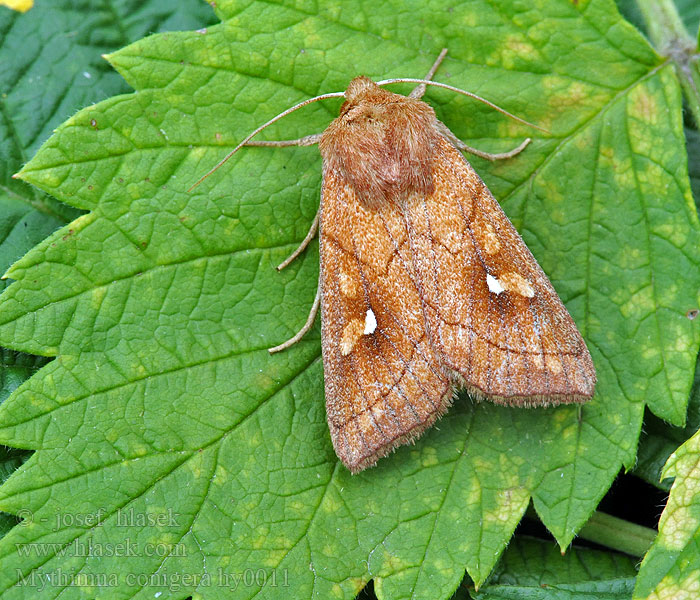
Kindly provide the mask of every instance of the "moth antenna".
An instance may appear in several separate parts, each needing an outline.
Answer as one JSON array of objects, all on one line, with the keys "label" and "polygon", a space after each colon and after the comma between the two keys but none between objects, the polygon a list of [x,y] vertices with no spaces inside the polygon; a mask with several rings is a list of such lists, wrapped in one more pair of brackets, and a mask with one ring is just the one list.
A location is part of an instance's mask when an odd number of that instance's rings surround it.
[{"label": "moth antenna", "polygon": [[291,107],[280,113],[253,131],[210,170],[193,184],[187,191],[188,193],[197,187],[206,179],[222,166],[242,147],[256,135],[269,126],[289,114],[309,104],[317,101],[332,98],[343,97],[345,92],[335,92],[321,95],[305,100]]},{"label": "moth antenna", "polygon": [[552,132],[516,116],[493,103],[475,94],[447,84],[428,80],[409,78],[386,79],[376,83],[379,85],[386,85],[394,83],[414,83],[434,86],[446,89],[469,97],[477,100],[483,103],[514,120],[545,133],[552,135]]}]

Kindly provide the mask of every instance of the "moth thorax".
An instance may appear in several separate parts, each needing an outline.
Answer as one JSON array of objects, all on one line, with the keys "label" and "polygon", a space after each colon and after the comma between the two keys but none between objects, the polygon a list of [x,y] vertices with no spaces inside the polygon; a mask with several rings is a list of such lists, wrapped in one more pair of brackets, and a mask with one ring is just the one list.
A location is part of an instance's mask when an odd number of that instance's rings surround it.
[{"label": "moth thorax", "polygon": [[413,193],[426,195],[433,193],[433,158],[439,135],[436,118],[432,108],[420,101],[386,91],[367,78],[361,77],[353,80],[345,93],[347,100],[342,106],[340,116],[332,122],[323,134],[320,145],[325,168],[335,170],[354,190],[360,199],[370,204],[392,199],[399,200]]}]

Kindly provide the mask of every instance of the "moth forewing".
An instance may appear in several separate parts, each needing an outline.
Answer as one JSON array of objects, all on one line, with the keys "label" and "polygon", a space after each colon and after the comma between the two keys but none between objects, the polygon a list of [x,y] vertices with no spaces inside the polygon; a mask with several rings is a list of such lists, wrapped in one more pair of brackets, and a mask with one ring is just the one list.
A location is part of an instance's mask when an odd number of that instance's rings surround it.
[{"label": "moth forewing", "polygon": [[437,151],[441,158],[436,163],[436,178],[445,183],[419,208],[409,206],[409,225],[428,218],[430,233],[421,240],[422,247],[429,249],[428,260],[418,258],[416,271],[426,306],[434,343],[443,358],[443,364],[451,369],[465,385],[479,396],[509,405],[540,405],[584,401],[594,395],[595,371],[584,341],[548,279],[488,189],[461,154],[445,140]]}]

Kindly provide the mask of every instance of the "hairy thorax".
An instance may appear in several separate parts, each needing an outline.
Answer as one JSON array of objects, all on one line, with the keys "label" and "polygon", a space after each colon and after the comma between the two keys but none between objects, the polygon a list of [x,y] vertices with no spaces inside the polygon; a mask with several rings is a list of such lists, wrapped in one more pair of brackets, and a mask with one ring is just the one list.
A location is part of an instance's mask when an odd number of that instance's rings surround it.
[{"label": "hairy thorax", "polygon": [[320,143],[320,149],[325,168],[335,171],[350,184],[360,199],[370,205],[388,199],[399,200],[412,193],[427,195],[434,191],[433,166],[434,148],[439,136],[436,117],[431,107],[420,101],[386,91],[366,77],[357,77],[351,81],[345,93],[346,100],[341,109],[340,114],[323,133]]}]

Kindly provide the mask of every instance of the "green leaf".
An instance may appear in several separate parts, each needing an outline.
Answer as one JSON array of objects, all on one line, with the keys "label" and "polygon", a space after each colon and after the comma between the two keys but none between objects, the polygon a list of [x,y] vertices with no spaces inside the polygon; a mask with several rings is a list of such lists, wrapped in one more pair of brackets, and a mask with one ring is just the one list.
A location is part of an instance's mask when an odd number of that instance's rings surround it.
[{"label": "green leaf", "polygon": [[698,33],[700,25],[700,5],[693,0],[674,0],[679,13],[682,18],[685,25],[692,36]]},{"label": "green leaf", "polygon": [[[676,73],[684,92],[684,97],[688,112],[696,123],[700,123],[700,63],[698,59],[698,44],[694,35],[690,35],[687,26],[688,18],[695,21],[695,16],[691,10],[692,0],[659,0],[649,0],[636,3],[633,8],[625,2],[627,8],[634,16],[635,20],[643,19],[642,29],[648,36],[652,43],[659,51],[676,69]],[[697,22],[695,22],[693,32],[697,30]]]},{"label": "green leaf", "polygon": [[666,464],[662,477],[676,477],[667,504],[661,516],[659,524],[659,533],[654,543],[642,562],[634,595],[634,599],[661,598],[672,598],[680,600],[697,598],[700,593],[700,432],[698,432],[675,452]]},{"label": "green leaf", "polygon": [[[11,199],[0,192],[0,259],[0,272],[5,270],[16,260],[60,226],[60,222],[52,217],[40,214],[19,199]],[[40,367],[46,363],[45,359],[0,348],[0,404],[4,401],[18,386]],[[9,283],[7,279],[0,279],[0,290],[5,289]]]},{"label": "green leaf", "polygon": [[[700,425],[700,371],[695,367],[695,381],[690,399],[685,427],[675,427],[650,414],[645,415],[645,424],[640,443],[637,462],[634,468],[635,473],[649,483],[667,491],[670,490],[672,480],[660,480],[662,468],[670,456],[678,447],[695,433]],[[685,133],[689,172],[692,193],[697,207],[700,208],[700,136],[690,113],[686,111],[685,120]],[[700,14],[695,14],[700,7],[697,3],[681,0],[676,2],[681,17],[691,32],[697,30],[697,18]],[[635,5],[629,5],[625,2],[618,2],[625,14],[634,17]],[[688,306],[687,318],[695,318],[699,302]],[[643,28],[641,16],[637,15]]]},{"label": "green leaf", "polygon": [[[0,482],[4,482],[10,475],[14,471],[26,460],[28,453],[21,450],[8,448],[4,446],[0,446]],[[0,538],[8,533],[20,520],[14,516],[6,513],[0,513]],[[4,381],[3,390],[3,393],[8,385]]]},{"label": "green leaf", "polygon": [[[153,597],[155,573],[174,597],[250,597],[260,590],[267,597],[352,597],[372,577],[379,598],[449,597],[466,569],[477,584],[484,583],[531,498],[542,520],[565,547],[588,518],[621,466],[632,466],[645,402],[658,416],[682,424],[699,340],[696,326],[684,316],[700,286],[697,217],[690,197],[677,82],[673,73],[606,0],[535,2],[526,8],[517,2],[417,3],[408,11],[402,2],[376,1],[293,7],[257,2],[217,2],[222,24],[197,32],[155,35],[110,55],[109,60],[139,93],[108,99],[69,118],[22,172],[22,177],[73,206],[91,210],[46,240],[11,268],[16,281],[1,298],[0,343],[55,358],[2,405],[0,440],[38,451],[0,490],[3,510],[30,510],[34,519],[0,541],[0,587],[8,597],[23,597],[29,575],[47,583],[43,596],[94,597],[99,575],[114,575],[122,597]],[[321,163],[316,148],[247,148],[190,195],[185,190],[251,130],[293,103],[321,92],[341,90],[359,72],[375,77],[424,75],[443,45],[450,51],[437,79],[474,91],[550,131],[515,160],[496,164],[473,161],[542,264],[588,341],[599,375],[598,395],[587,406],[540,410],[507,409],[461,397],[437,427],[359,476],[350,476],[334,456],[325,422],[318,326],[294,348],[270,358],[267,348],[291,336],[305,320],[319,279],[317,246],[280,274],[274,268],[304,237],[318,206]],[[453,132],[484,150],[507,150],[533,132],[461,97],[433,90],[426,97]],[[337,113],[338,102],[312,105],[270,128],[268,140],[320,132]],[[85,556],[80,549],[126,542],[134,543],[135,556]],[[57,570],[81,574],[83,586],[70,585],[55,577]],[[233,588],[236,575],[261,572],[260,578]],[[148,553],[149,543],[171,550],[164,556]],[[97,526],[78,516],[100,518]]]},{"label": "green leaf", "polygon": [[[174,8],[169,1],[153,2],[116,1],[107,6],[96,3],[57,0],[40,3],[26,15],[19,15],[4,7],[0,9],[0,150],[0,274],[48,235],[81,213],[55,200],[37,189],[11,177],[36,151],[62,121],[81,107],[129,89],[120,77],[111,70],[99,54],[118,48],[150,31],[194,27],[212,20],[208,6],[189,3]],[[0,348],[0,403],[47,360]],[[2,449],[8,458],[2,459],[3,479],[30,453]],[[14,518],[0,513],[0,533],[17,523]],[[9,284],[9,280],[0,280],[0,291]]]},{"label": "green leaf", "polygon": [[[11,199],[0,191],[0,272],[3,271],[61,224],[52,217],[41,214],[18,199]],[[47,361],[43,358],[32,356],[6,349],[0,347],[0,403],[4,402],[6,398]],[[0,481],[5,481],[9,476],[28,456],[29,452],[0,446]],[[4,535],[17,523],[17,519],[5,513],[0,513],[0,536]],[[0,279],[0,291],[7,286],[8,281]]]},{"label": "green leaf", "polygon": [[696,363],[694,384],[690,396],[686,426],[682,428],[674,427],[649,414],[645,416],[644,430],[640,439],[637,463],[634,468],[634,473],[649,483],[667,491],[671,489],[672,479],[662,479],[662,470],[672,454],[700,428],[700,369]]},{"label": "green leaf", "polygon": [[100,56],[115,50],[152,31],[196,27],[210,19],[207,5],[187,1],[181,8],[173,8],[172,2],[160,1],[116,0],[107,4],[85,1],[39,0],[33,9],[22,15],[0,6],[0,88],[2,92],[0,122],[0,188],[26,201],[44,213],[54,214],[64,219],[73,219],[79,214],[22,182],[10,178],[36,151],[62,121],[78,109],[109,96],[129,91],[128,87]]},{"label": "green leaf", "polygon": [[472,595],[473,600],[569,600],[573,598],[580,600],[629,600],[632,596],[636,572],[633,558],[619,554],[581,548],[575,548],[563,556],[552,543],[516,536],[504,554],[487,586]]}]

